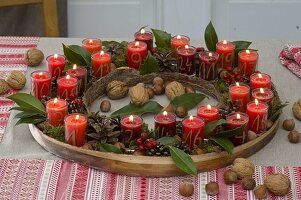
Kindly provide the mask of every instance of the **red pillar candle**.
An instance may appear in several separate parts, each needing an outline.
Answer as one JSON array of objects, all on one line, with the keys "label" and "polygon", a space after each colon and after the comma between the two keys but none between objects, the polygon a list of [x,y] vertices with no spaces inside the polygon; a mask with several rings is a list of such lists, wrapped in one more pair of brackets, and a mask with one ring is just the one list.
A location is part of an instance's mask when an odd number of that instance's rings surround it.
[{"label": "red pillar candle", "polygon": [[111,58],[110,54],[103,52],[105,51],[100,51],[100,53],[95,53],[91,56],[92,68],[92,72],[94,76],[98,79],[105,76],[110,72],[111,68]]},{"label": "red pillar candle", "polygon": [[131,141],[131,140],[135,140],[139,138],[140,136],[143,125],[143,121],[142,118],[136,115],[129,115],[131,116],[126,116],[121,119],[121,123],[122,136],[123,142],[127,143]]},{"label": "red pillar candle", "polygon": [[225,41],[218,42],[216,45],[216,52],[220,55],[219,66],[221,68],[233,67],[232,66],[234,55],[234,51],[235,47],[234,43],[224,40]]},{"label": "red pillar candle", "polygon": [[260,134],[266,130],[267,122],[268,111],[268,107],[267,104],[260,102],[256,99],[255,100],[249,103],[247,107],[247,113],[249,117],[249,122],[248,129],[255,132],[255,133]]},{"label": "red pillar candle", "polygon": [[172,113],[170,113],[165,111],[162,113],[158,113],[160,114],[155,115],[154,119],[155,123],[155,133],[158,138],[165,136],[174,136],[176,133],[176,116]]},{"label": "red pillar candle", "polygon": [[64,118],[67,114],[68,110],[67,109],[67,103],[66,101],[62,99],[55,98],[48,101],[47,102],[46,106],[47,120],[50,125],[55,126],[62,126],[64,123]]},{"label": "red pillar candle", "polygon": [[196,116],[188,116],[190,117],[186,117],[182,122],[182,125],[183,139],[190,147],[190,149],[193,149],[193,147],[199,145],[204,139],[204,129],[205,125],[204,120]]},{"label": "red pillar candle", "polygon": [[88,51],[92,54],[98,52],[100,52],[101,51],[102,43],[100,39],[95,39],[96,38],[92,39],[84,39],[82,42],[82,47]]},{"label": "red pillar candle", "polygon": [[31,94],[41,100],[43,96],[50,96],[51,84],[51,77],[49,73],[45,71],[36,71],[31,73]]},{"label": "red pillar candle", "polygon": [[258,55],[257,51],[253,50],[243,50],[238,53],[238,66],[240,70],[240,74],[243,76],[248,76],[248,77],[253,73],[254,73],[257,67],[258,59]]},{"label": "red pillar candle", "polygon": [[128,44],[127,51],[127,57],[128,67],[133,68],[138,70],[139,68],[143,63],[147,55],[147,45],[145,42],[133,41]]},{"label": "red pillar candle", "polygon": [[50,72],[51,77],[53,77],[57,78],[61,76],[65,67],[66,61],[65,57],[61,55],[55,54],[53,55],[48,56],[46,60],[47,60],[48,64],[49,74]]},{"label": "red pillar candle", "polygon": [[196,49],[193,47],[186,45],[184,46],[186,47],[179,47],[177,50],[178,57],[177,55],[178,63],[178,70],[179,72],[184,74],[191,75],[195,74],[195,57]]},{"label": "red pillar candle", "polygon": [[219,54],[215,52],[211,52],[205,51],[200,53],[199,58],[200,67],[199,72],[199,78],[210,81],[216,79],[218,75],[218,71],[217,66],[219,59]]},{"label": "red pillar candle", "polygon": [[146,29],[141,29],[140,31],[135,33],[134,38],[135,36],[135,41],[139,41],[144,42],[147,44],[147,48],[150,52],[152,50],[153,46],[153,34],[151,32],[147,31],[144,30]]},{"label": "red pillar candle", "polygon": [[85,140],[87,123],[87,119],[85,115],[77,113],[72,113],[74,114],[67,115],[65,118],[65,141],[69,144],[80,147],[84,145],[85,144]]},{"label": "red pillar candle", "polygon": [[215,106],[208,105],[206,106],[202,105],[204,106],[200,106],[197,110],[197,116],[203,119],[205,123],[206,124],[207,124],[212,121],[215,121],[219,119],[219,113],[217,107]]},{"label": "red pillar candle", "polygon": [[273,98],[274,96],[274,94],[272,90],[268,88],[257,88],[253,90],[252,91],[252,96],[253,100],[257,99],[262,102],[269,104]]},{"label": "red pillar candle", "polygon": [[229,130],[233,129],[246,125],[245,129],[243,130],[241,134],[235,136],[230,138],[233,143],[235,146],[240,145],[246,142],[247,142],[248,131],[248,127],[249,117],[247,114],[239,112],[235,112],[230,114],[226,117],[226,120],[228,124],[228,128]]},{"label": "red pillar candle", "polygon": [[185,45],[189,45],[190,41],[190,38],[186,36],[182,35],[178,35],[173,37],[172,36],[171,42],[171,46],[172,50],[176,51],[177,48],[181,47],[185,47]]},{"label": "red pillar candle", "polygon": [[72,77],[69,75],[65,75],[67,76],[61,77],[57,80],[57,84],[58,94],[60,98],[70,100],[70,101],[75,99],[77,96],[77,78]]},{"label": "red pillar candle", "polygon": [[257,88],[269,88],[270,90],[271,86],[271,78],[268,74],[260,73],[255,73],[251,75],[250,80],[250,85],[252,90],[256,89]]},{"label": "red pillar candle", "polygon": [[245,112],[248,102],[249,102],[250,90],[249,86],[245,85],[246,84],[241,84],[237,82],[234,84],[230,85],[229,90],[229,96],[231,101],[233,105],[238,106],[241,108],[239,109],[241,112]]},{"label": "red pillar candle", "polygon": [[78,79],[78,96],[83,96],[84,91],[85,91],[87,80],[87,69],[85,68],[79,67],[78,68],[76,64],[74,64],[72,69],[70,69],[67,71],[67,75],[69,75]]}]

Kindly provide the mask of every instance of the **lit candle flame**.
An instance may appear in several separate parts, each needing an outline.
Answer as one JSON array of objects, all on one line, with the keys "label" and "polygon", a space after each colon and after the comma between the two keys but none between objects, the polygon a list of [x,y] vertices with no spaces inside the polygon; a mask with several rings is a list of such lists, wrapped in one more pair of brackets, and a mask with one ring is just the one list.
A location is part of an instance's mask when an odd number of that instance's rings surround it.
[{"label": "lit candle flame", "polygon": [[241,118],[240,114],[238,113],[237,112],[236,118],[239,119]]},{"label": "lit candle flame", "polygon": [[168,116],[167,115],[167,111],[164,111],[163,114],[164,117]]},{"label": "lit candle flame", "polygon": [[43,74],[41,71],[39,74],[40,79]]},{"label": "lit candle flame", "polygon": [[258,78],[262,78],[262,74],[259,73],[258,76]]},{"label": "lit candle flame", "polygon": [[210,104],[207,105],[207,110],[211,110],[211,108],[212,108]]},{"label": "lit candle flame", "polygon": [[89,41],[89,44],[92,44],[93,42],[93,40],[91,38]]},{"label": "lit candle flame", "polygon": [[264,89],[262,88],[260,88],[260,93],[263,94],[264,93]]},{"label": "lit candle flame", "polygon": [[77,67],[77,65],[75,63],[73,66],[73,69],[76,69]]},{"label": "lit candle flame", "polygon": [[133,122],[134,120],[134,119],[133,115],[130,115],[129,118],[129,122]]},{"label": "lit candle flame", "polygon": [[57,59],[58,58],[58,54],[54,54],[54,59]]},{"label": "lit candle flame", "polygon": [[181,37],[182,36],[178,35],[177,34],[176,39],[181,39]]},{"label": "lit candle flame", "polygon": [[227,44],[227,40],[223,40],[223,44],[226,45]]},{"label": "lit candle flame", "polygon": [[250,50],[246,50],[246,53],[249,54],[250,54]]},{"label": "lit candle flame", "polygon": [[194,116],[190,115],[189,120],[192,121],[193,121],[193,117]]},{"label": "lit candle flame", "polygon": [[255,105],[257,106],[259,104],[258,99],[255,99]]},{"label": "lit candle flame", "polygon": [[56,104],[58,100],[58,98],[54,98],[54,99],[53,103]]},{"label": "lit candle flame", "polygon": [[210,56],[208,57],[212,57],[212,53],[210,51],[208,55]]},{"label": "lit candle flame", "polygon": [[145,29],[142,28],[140,32],[141,34],[145,34]]},{"label": "lit candle flame", "polygon": [[185,45],[185,49],[188,49],[190,47],[187,45]]},{"label": "lit candle flame", "polygon": [[75,118],[77,122],[79,119],[79,115],[76,115]]},{"label": "lit candle flame", "polygon": [[240,86],[239,82],[236,82],[236,86],[240,87],[238,86]]},{"label": "lit candle flame", "polygon": [[138,45],[139,47],[139,42],[138,41],[136,42],[135,43],[136,48]]},{"label": "lit candle flame", "polygon": [[104,51],[100,51],[100,54],[101,56],[104,55]]},{"label": "lit candle flame", "polygon": [[67,74],[66,79],[70,79],[70,75],[68,75]]}]

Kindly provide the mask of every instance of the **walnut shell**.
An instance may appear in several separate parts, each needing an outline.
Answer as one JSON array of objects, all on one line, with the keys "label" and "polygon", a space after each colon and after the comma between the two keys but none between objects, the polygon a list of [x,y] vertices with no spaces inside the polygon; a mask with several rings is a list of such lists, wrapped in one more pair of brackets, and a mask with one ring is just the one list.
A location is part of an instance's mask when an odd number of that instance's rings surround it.
[{"label": "walnut shell", "polygon": [[165,93],[169,100],[173,100],[176,97],[181,95],[185,93],[185,89],[183,85],[180,83],[176,81],[174,81],[170,83],[166,86],[165,91]]},{"label": "walnut shell", "polygon": [[243,158],[236,158],[233,163],[232,170],[237,173],[238,177],[239,178],[241,179],[245,177],[252,177],[253,174],[255,170],[255,166],[254,165],[250,160]]},{"label": "walnut shell", "polygon": [[301,120],[301,99],[300,99],[294,103],[292,107],[292,111],[295,117],[299,120]]},{"label": "walnut shell", "polygon": [[291,182],[289,178],[286,175],[278,173],[279,174],[270,175],[266,177],[264,181],[264,185],[266,186],[269,191],[276,195],[280,196],[288,194],[291,188]]},{"label": "walnut shell", "polygon": [[0,95],[4,94],[9,90],[9,86],[5,80],[1,79],[0,82]]},{"label": "walnut shell", "polygon": [[20,71],[12,70],[14,71],[11,71],[6,79],[6,81],[10,87],[12,87],[14,89],[18,89],[18,90],[23,88],[25,86],[26,82],[26,78],[24,74]]},{"label": "walnut shell", "polygon": [[136,105],[142,105],[149,101],[149,96],[148,92],[146,88],[138,84],[134,86],[130,89],[129,94],[131,100],[131,104],[132,103]]},{"label": "walnut shell", "polygon": [[44,55],[42,51],[38,49],[34,48],[30,49],[26,52],[24,61],[25,61],[26,64],[30,66],[36,66],[40,65],[40,64],[43,60],[44,59]]},{"label": "walnut shell", "polygon": [[129,89],[126,83],[125,83],[121,81],[113,80],[115,81],[112,81],[108,84],[106,89],[107,95],[110,99],[114,100],[123,98],[124,97],[128,94]]}]

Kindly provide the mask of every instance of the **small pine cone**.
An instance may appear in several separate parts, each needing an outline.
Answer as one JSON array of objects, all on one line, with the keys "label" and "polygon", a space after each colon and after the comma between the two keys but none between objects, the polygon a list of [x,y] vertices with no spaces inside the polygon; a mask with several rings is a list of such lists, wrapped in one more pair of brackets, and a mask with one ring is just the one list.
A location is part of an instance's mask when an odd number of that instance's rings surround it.
[{"label": "small pine cone", "polygon": [[169,148],[166,146],[162,144],[158,144],[157,146],[151,149],[147,149],[145,152],[146,155],[151,156],[170,156]]},{"label": "small pine cone", "polygon": [[188,154],[192,154],[192,152],[189,147],[185,142],[181,141],[179,142],[177,142],[174,146],[179,149],[183,150],[184,152]]}]

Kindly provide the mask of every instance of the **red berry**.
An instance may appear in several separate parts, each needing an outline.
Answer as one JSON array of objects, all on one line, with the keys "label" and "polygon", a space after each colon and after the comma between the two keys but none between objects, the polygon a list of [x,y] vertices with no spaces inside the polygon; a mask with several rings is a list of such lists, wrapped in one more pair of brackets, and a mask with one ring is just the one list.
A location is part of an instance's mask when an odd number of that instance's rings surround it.
[{"label": "red berry", "polygon": [[233,75],[236,76],[240,74],[241,73],[237,70],[233,70]]},{"label": "red berry", "polygon": [[235,75],[235,80],[238,81],[240,81],[241,77],[242,76],[238,75],[236,77]]},{"label": "red berry", "polygon": [[157,142],[158,141],[154,140],[151,142],[154,148],[155,147],[157,146]]},{"label": "red berry", "polygon": [[151,142],[147,142],[149,143],[145,143],[147,144],[145,145],[147,149],[152,149],[153,147],[152,143]]},{"label": "red berry", "polygon": [[138,147],[140,151],[144,151],[144,145],[139,145]]},{"label": "red berry", "polygon": [[233,70],[233,68],[232,67],[228,67],[226,68],[227,72],[232,72]]},{"label": "red berry", "polygon": [[224,79],[228,79],[229,77],[227,73],[226,72],[223,76]]},{"label": "red berry", "polygon": [[148,134],[144,132],[140,134],[142,135],[140,137],[142,141],[145,141],[147,139],[148,135]]},{"label": "red berry", "polygon": [[152,54],[156,53],[157,49],[156,48],[152,48],[151,51]]},{"label": "red berry", "polygon": [[202,52],[206,50],[202,47],[197,47],[196,50],[196,52]]},{"label": "red berry", "polygon": [[137,144],[140,145],[144,144],[143,143],[143,142],[141,138],[138,138],[137,140]]}]

